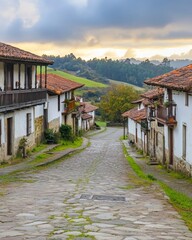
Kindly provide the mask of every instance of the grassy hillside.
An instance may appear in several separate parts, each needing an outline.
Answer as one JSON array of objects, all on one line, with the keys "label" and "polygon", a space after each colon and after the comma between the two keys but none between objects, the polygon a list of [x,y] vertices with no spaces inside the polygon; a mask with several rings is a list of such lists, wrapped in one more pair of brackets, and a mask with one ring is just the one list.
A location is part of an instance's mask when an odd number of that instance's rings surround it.
[{"label": "grassy hillside", "polygon": [[80,83],[85,85],[85,87],[94,88],[103,88],[107,87],[107,85],[97,82],[90,80],[80,77],[75,76],[71,74],[58,70],[55,70],[51,68],[48,68],[48,73],[50,73],[58,75],[70,80]]},{"label": "grassy hillside", "polygon": [[119,81],[111,80],[108,81],[112,84],[119,84],[126,85],[130,86],[134,88],[138,91],[144,91],[144,88],[139,87],[131,84]]}]

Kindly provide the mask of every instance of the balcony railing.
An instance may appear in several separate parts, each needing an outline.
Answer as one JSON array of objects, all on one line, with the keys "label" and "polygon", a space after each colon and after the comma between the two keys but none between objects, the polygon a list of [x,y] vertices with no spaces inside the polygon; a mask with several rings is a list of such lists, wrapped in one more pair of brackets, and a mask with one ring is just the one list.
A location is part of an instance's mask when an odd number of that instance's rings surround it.
[{"label": "balcony railing", "polygon": [[165,105],[166,106],[162,105],[157,107],[157,120],[168,125],[175,125],[177,124],[176,117],[176,104],[172,102],[170,102]]},{"label": "balcony railing", "polygon": [[148,112],[148,120],[150,121],[154,121],[156,116],[156,109],[153,107],[149,107]]},{"label": "balcony railing", "polygon": [[32,89],[28,90],[16,90],[4,92],[0,92],[0,112],[17,109],[19,109],[24,107],[36,105],[44,103],[46,100],[46,89]]},{"label": "balcony railing", "polygon": [[146,118],[145,120],[141,120],[141,130],[145,132],[147,132],[149,130],[148,126],[148,122]]},{"label": "balcony railing", "polygon": [[66,114],[67,114],[75,110],[75,100],[73,99],[74,100],[70,100],[65,102],[66,106],[63,113]]}]

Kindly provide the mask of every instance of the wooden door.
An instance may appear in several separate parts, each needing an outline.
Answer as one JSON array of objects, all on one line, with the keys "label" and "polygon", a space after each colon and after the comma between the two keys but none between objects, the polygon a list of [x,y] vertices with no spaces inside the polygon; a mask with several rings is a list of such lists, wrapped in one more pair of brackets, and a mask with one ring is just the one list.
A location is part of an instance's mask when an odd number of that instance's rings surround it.
[{"label": "wooden door", "polygon": [[173,154],[174,156],[173,149],[173,143],[174,145],[173,140],[173,128],[169,128],[169,164],[172,165],[173,165]]},{"label": "wooden door", "polygon": [[7,155],[12,155],[12,143],[13,139],[12,124],[12,118],[8,118],[7,121]]}]

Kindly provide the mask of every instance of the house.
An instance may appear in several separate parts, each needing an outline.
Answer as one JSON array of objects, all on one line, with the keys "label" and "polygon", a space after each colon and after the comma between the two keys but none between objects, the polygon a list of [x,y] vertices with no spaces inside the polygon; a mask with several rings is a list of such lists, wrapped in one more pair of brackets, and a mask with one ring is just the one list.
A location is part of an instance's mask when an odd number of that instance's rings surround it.
[{"label": "house", "polygon": [[127,127],[129,140],[132,144],[133,142],[137,148],[142,149],[143,153],[149,155],[153,161],[154,159],[160,162],[163,156],[162,154],[163,152],[161,148],[161,144],[159,142],[163,141],[162,128],[159,128],[155,120],[155,115],[156,113],[155,106],[157,102],[160,102],[164,94],[163,88],[157,88],[146,92],[140,95],[142,97],[138,100],[132,103],[139,105],[138,106],[122,114],[125,119],[127,118],[127,122],[128,126]]},{"label": "house", "polygon": [[146,84],[149,85],[164,88],[164,93],[163,102],[158,104],[156,108],[156,116],[155,118],[158,124],[164,131],[164,148],[165,152],[164,163],[170,167],[176,170],[181,171],[190,176],[192,176],[192,113],[192,65],[189,65],[173,71],[168,73],[145,81]]},{"label": "house", "polygon": [[81,131],[86,131],[91,129],[94,126],[95,122],[95,111],[99,108],[95,106],[88,102],[82,102],[82,100],[80,101],[79,110],[79,122],[78,120],[79,129],[83,130]]},{"label": "house", "polygon": [[[44,109],[46,101],[47,70],[47,66],[53,62],[26,51],[20,49],[0,42],[0,162],[9,160],[17,154],[20,142],[24,136],[27,140],[28,147],[31,147],[41,140],[44,130]],[[37,67],[40,67],[40,77],[38,83],[37,76]],[[43,70],[45,72],[44,77],[42,74]]]},{"label": "house", "polygon": [[78,131],[78,125],[77,114],[78,116],[77,108],[74,95],[74,91],[79,88],[83,87],[85,85],[64,78],[55,74],[48,74],[47,77],[47,104],[45,112],[45,120],[47,128],[53,129],[55,131],[59,131],[59,126],[60,128],[61,124],[66,124],[71,126],[74,134]]},{"label": "house", "polygon": [[143,149],[143,151],[147,152],[147,147],[148,149],[147,142],[146,132],[142,127],[142,122],[145,122],[147,118],[146,108],[144,106],[142,102],[144,100],[142,99],[137,100],[138,106],[122,114],[123,118],[127,118],[127,131],[129,139],[129,142],[133,144],[134,143],[137,148],[142,149]]}]

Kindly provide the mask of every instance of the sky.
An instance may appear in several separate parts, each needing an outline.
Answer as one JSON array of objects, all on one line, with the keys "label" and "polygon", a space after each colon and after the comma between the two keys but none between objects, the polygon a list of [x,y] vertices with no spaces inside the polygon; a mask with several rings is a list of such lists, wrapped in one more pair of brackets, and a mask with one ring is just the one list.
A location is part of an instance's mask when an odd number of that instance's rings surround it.
[{"label": "sky", "polygon": [[100,58],[108,57],[114,59],[134,58],[139,59],[162,59],[167,56],[170,59],[192,59],[192,0],[0,0],[0,34],[0,41],[23,49],[39,55],[43,54],[61,56],[72,53],[76,56],[87,60],[95,57]]}]

